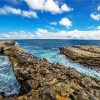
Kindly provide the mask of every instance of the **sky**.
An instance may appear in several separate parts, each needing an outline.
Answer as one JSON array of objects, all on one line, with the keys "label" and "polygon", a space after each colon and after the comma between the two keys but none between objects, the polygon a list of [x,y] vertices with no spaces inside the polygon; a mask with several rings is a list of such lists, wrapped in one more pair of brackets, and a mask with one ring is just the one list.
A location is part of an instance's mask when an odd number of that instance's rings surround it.
[{"label": "sky", "polygon": [[100,0],[0,0],[0,39],[93,39],[100,40]]}]

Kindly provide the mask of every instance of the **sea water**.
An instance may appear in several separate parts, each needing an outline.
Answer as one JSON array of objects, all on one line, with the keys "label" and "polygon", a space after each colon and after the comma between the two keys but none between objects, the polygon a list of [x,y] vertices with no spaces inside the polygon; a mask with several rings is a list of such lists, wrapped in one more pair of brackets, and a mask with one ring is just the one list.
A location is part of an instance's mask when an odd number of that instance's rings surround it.
[{"label": "sea water", "polygon": [[[100,41],[98,40],[15,40],[19,46],[25,49],[32,54],[37,57],[42,59],[45,58],[52,63],[59,63],[65,66],[66,67],[72,68],[76,70],[85,75],[91,76],[96,78],[100,79],[100,72],[97,72],[88,68],[85,67],[77,63],[74,63],[67,58],[63,55],[60,53],[59,48],[62,47],[69,47],[75,45],[100,45]],[[16,95],[18,94],[20,89],[20,85],[17,80],[13,72],[12,66],[10,60],[9,62],[9,58],[5,56],[0,56],[0,92],[1,92],[5,93],[6,96],[12,95]]]},{"label": "sea water", "polygon": [[49,62],[54,63],[58,63],[70,68],[72,68],[83,74],[85,74],[85,75],[94,77],[100,79],[100,71],[96,72],[97,71],[88,68],[77,63],[75,63],[71,61],[63,55],[60,53],[59,48],[62,47],[69,47],[75,45],[100,45],[100,41],[98,40],[50,40],[46,39],[42,40],[38,39],[40,40],[17,40],[17,41],[21,47],[22,47],[35,56],[42,59],[42,58],[46,58]]},{"label": "sea water", "polygon": [[0,93],[2,93],[6,96],[13,95],[17,95],[19,93],[20,85],[17,80],[13,72],[12,66],[10,60],[9,62],[9,58],[6,56],[0,56]]}]

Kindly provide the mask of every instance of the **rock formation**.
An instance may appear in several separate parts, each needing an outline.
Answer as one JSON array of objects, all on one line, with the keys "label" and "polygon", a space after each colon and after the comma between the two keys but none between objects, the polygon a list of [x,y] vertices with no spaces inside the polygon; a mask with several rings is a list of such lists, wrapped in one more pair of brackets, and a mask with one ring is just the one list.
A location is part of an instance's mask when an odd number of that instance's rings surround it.
[{"label": "rock formation", "polygon": [[78,63],[85,65],[85,66],[95,70],[100,71],[100,46],[91,45],[90,47],[89,45],[85,46],[78,45],[76,46],[71,47],[65,48],[66,47],[60,48],[61,53],[65,55],[65,56],[70,58],[72,60]]},{"label": "rock formation", "polygon": [[21,86],[20,90],[19,95],[11,97],[4,97],[1,93],[0,100],[100,100],[100,80],[98,80],[94,78],[83,75],[78,72],[73,70],[74,69],[67,68],[59,64],[56,64],[50,63],[45,59],[39,59],[30,54],[24,50],[11,44],[12,45],[1,46],[2,50],[1,54],[8,56],[13,66],[13,71],[15,75]]}]

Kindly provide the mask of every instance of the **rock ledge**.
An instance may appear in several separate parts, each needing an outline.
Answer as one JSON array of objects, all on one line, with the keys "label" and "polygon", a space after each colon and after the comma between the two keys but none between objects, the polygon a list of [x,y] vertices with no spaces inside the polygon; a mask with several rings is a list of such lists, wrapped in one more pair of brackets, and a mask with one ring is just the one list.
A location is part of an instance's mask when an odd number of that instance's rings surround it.
[{"label": "rock ledge", "polygon": [[65,48],[66,47],[60,48],[60,52],[65,55],[65,56],[70,58],[72,60],[76,62],[84,65],[88,67],[97,71],[100,71],[100,46],[90,45],[84,46],[86,45],[80,46],[82,45],[79,45],[71,47]]}]

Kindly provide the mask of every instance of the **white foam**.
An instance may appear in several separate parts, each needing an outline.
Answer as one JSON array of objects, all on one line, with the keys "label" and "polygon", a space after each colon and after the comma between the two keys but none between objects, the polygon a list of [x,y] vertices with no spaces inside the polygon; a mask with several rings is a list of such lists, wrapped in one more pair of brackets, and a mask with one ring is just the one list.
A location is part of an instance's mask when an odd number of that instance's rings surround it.
[{"label": "white foam", "polygon": [[16,78],[12,70],[12,67],[8,57],[6,56],[0,56],[0,92],[4,92],[6,96],[17,94],[18,94],[20,87],[20,86],[17,80],[16,79]]},{"label": "white foam", "polygon": [[27,47],[23,47],[32,53],[34,55],[40,58],[44,58],[48,59],[51,63],[59,63],[67,67],[73,68],[83,74],[94,77],[100,79],[100,72],[95,72],[97,71],[88,68],[76,63],[71,62],[70,60],[63,55],[61,55],[59,50],[56,48],[48,50],[42,49],[43,48],[38,49],[31,47],[25,46]]}]

